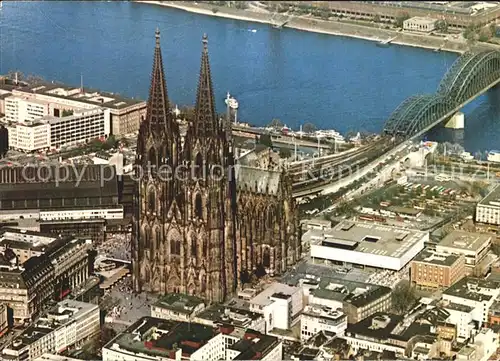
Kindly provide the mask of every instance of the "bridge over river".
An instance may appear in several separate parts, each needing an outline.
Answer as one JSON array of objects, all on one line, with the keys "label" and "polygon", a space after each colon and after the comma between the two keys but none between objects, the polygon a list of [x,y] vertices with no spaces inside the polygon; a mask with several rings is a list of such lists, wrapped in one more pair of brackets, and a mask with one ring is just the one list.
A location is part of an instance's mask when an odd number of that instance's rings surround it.
[{"label": "bridge over river", "polygon": [[441,80],[436,93],[412,96],[402,102],[390,116],[383,127],[386,134],[400,136],[405,139],[417,138],[435,126],[449,119],[453,114],[500,82],[500,51],[490,50],[476,53],[469,52],[462,55],[455,61]]},{"label": "bridge over river", "polygon": [[[325,179],[324,172],[320,172],[321,176],[316,176],[316,172],[307,172],[314,175],[306,180],[294,180],[294,195],[299,196],[322,193],[326,189],[348,176],[355,180],[353,176],[347,172],[341,172],[336,168],[344,163],[349,163],[355,160],[358,167],[367,167],[379,162],[389,150],[388,147],[394,150],[403,145],[404,140],[411,140],[417,138],[437,125],[448,120],[451,116],[476,98],[495,86],[500,82],[500,51],[466,52],[454,62],[442,79],[435,93],[412,96],[402,102],[394,111],[387,120],[384,126],[384,130],[386,147],[373,148],[367,147],[352,154],[348,153],[318,158],[313,163],[313,168],[330,168]],[[297,173],[292,164],[292,174]],[[391,142],[386,136],[393,137]],[[331,174],[336,175],[334,180]],[[374,155],[374,150],[379,153]]]}]

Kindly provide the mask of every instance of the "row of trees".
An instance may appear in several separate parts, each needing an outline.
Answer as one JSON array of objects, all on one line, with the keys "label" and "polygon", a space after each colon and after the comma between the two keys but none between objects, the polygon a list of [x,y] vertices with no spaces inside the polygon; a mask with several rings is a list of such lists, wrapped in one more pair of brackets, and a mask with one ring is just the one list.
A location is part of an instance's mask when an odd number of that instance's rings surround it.
[{"label": "row of trees", "polygon": [[[302,127],[302,131],[306,133],[311,133],[316,132],[317,128],[313,123],[307,122],[308,123],[304,123]],[[283,128],[285,125],[280,119],[276,118],[274,118],[267,126],[272,128],[279,129]]]}]

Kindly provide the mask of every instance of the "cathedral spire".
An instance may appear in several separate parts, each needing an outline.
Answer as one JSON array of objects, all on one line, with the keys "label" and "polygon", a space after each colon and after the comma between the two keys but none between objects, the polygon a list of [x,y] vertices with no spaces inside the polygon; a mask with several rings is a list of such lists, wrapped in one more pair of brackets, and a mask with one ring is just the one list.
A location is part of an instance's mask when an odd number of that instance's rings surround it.
[{"label": "cathedral spire", "polygon": [[195,108],[194,133],[195,137],[205,137],[218,136],[220,131],[215,109],[212,83],[210,69],[208,51],[208,39],[205,33],[202,40],[203,46],[201,61],[201,65],[198,86],[196,103]]},{"label": "cathedral spire", "polygon": [[162,130],[166,130],[170,125],[171,114],[170,116],[168,97],[163,67],[162,57],[160,43],[160,32],[157,27],[155,34],[155,38],[156,42],[155,46],[153,66],[147,108],[146,122],[151,132],[158,132]]}]

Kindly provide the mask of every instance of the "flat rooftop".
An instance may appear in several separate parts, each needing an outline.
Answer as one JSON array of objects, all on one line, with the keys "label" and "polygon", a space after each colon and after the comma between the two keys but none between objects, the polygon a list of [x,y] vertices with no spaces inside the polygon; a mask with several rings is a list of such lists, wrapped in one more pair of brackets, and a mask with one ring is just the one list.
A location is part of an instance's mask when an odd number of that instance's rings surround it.
[{"label": "flat rooftop", "polygon": [[272,297],[283,298],[283,296],[290,296],[296,292],[300,292],[300,288],[296,287],[290,286],[286,284],[275,282],[262,291],[256,296],[249,301],[250,303],[255,305],[266,306],[274,302],[270,298]]},{"label": "flat rooftop", "polygon": [[451,266],[461,257],[458,255],[445,253],[433,251],[428,249],[425,249],[417,255],[413,260],[413,261],[422,263],[435,265],[440,266]]},{"label": "flat rooftop", "polygon": [[184,314],[192,314],[196,307],[200,305],[204,305],[204,300],[197,297],[185,294],[180,294],[170,293],[160,297],[154,306],[170,310]]},{"label": "flat rooftop", "polygon": [[125,350],[130,352],[143,354],[152,357],[158,357],[171,358],[171,353],[174,352],[176,347],[182,348],[183,355],[190,355],[204,345],[217,334],[217,330],[211,327],[195,323],[190,323],[178,322],[150,317],[143,317],[117,336],[103,347],[113,350]]},{"label": "flat rooftop", "polygon": [[460,230],[455,230],[450,233],[442,240],[436,245],[438,246],[447,247],[462,250],[474,251],[478,251],[483,248],[484,248],[485,244],[491,242],[492,236],[484,233],[468,232]]},{"label": "flat rooftop", "polygon": [[500,282],[492,281],[484,279],[469,277],[467,277],[462,279],[444,291],[442,295],[448,295],[458,297],[475,301],[480,302],[486,301],[490,300],[493,296],[487,293],[493,290],[500,289]]},{"label": "flat rooftop", "polygon": [[[130,98],[114,93],[110,93],[84,87],[83,93],[79,87],[74,87],[62,84],[53,83],[48,83],[33,85],[20,84],[19,86],[16,86],[0,83],[0,89],[12,92],[13,95],[18,96],[22,96],[22,93],[42,94],[62,99],[67,99],[80,102],[85,104],[104,107],[114,109],[120,109],[143,103],[146,105],[144,100]],[[37,101],[31,99],[29,101]]]},{"label": "flat rooftop", "polygon": [[220,305],[212,305],[199,313],[196,317],[198,319],[208,320],[216,324],[221,323],[221,324],[228,323],[237,326],[241,327],[245,327],[253,321],[257,320],[263,317],[263,315],[246,310],[234,308],[235,307],[227,307]]},{"label": "flat rooftop", "polygon": [[478,204],[479,205],[495,207],[500,207],[500,185],[498,185],[492,189]]},{"label": "flat rooftop", "polygon": [[[94,310],[99,311],[98,305],[72,300],[65,300],[60,302],[54,307],[41,317],[16,338],[14,339],[12,344],[8,348],[16,350],[20,350],[26,346],[31,344],[62,326],[69,323],[73,322],[75,318],[84,313]],[[15,341],[21,341],[21,343],[14,346]]]},{"label": "flat rooftop", "polygon": [[426,233],[421,231],[399,228],[391,226],[368,223],[347,221],[343,221],[333,228],[322,230],[313,229],[306,232],[303,236],[302,241],[309,241],[311,245],[323,246],[383,256],[398,258],[405,254],[408,250],[418,243]]},{"label": "flat rooftop", "polygon": [[435,19],[424,17],[413,17],[406,20],[404,21],[414,22],[418,22],[419,24],[423,24],[427,25],[427,24],[431,25],[435,23],[436,21]]}]

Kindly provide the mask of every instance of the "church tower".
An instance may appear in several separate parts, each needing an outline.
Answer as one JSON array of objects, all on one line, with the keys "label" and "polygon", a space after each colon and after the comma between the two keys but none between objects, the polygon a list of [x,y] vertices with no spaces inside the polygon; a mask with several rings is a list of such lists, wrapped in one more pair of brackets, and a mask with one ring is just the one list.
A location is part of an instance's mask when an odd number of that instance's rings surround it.
[{"label": "church tower", "polygon": [[164,73],[160,43],[160,33],[157,29],[155,35],[156,41],[146,117],[141,123],[137,143],[137,152],[135,164],[136,189],[134,203],[134,213],[132,243],[134,289],[139,293],[142,289],[143,284],[150,284],[145,288],[150,291],[161,291],[161,283],[165,289],[165,270],[168,260],[166,256],[169,251],[164,243],[166,214],[172,205],[182,199],[182,194],[178,189],[169,171],[177,167],[180,143],[179,128],[172,115],[170,110]]}]

